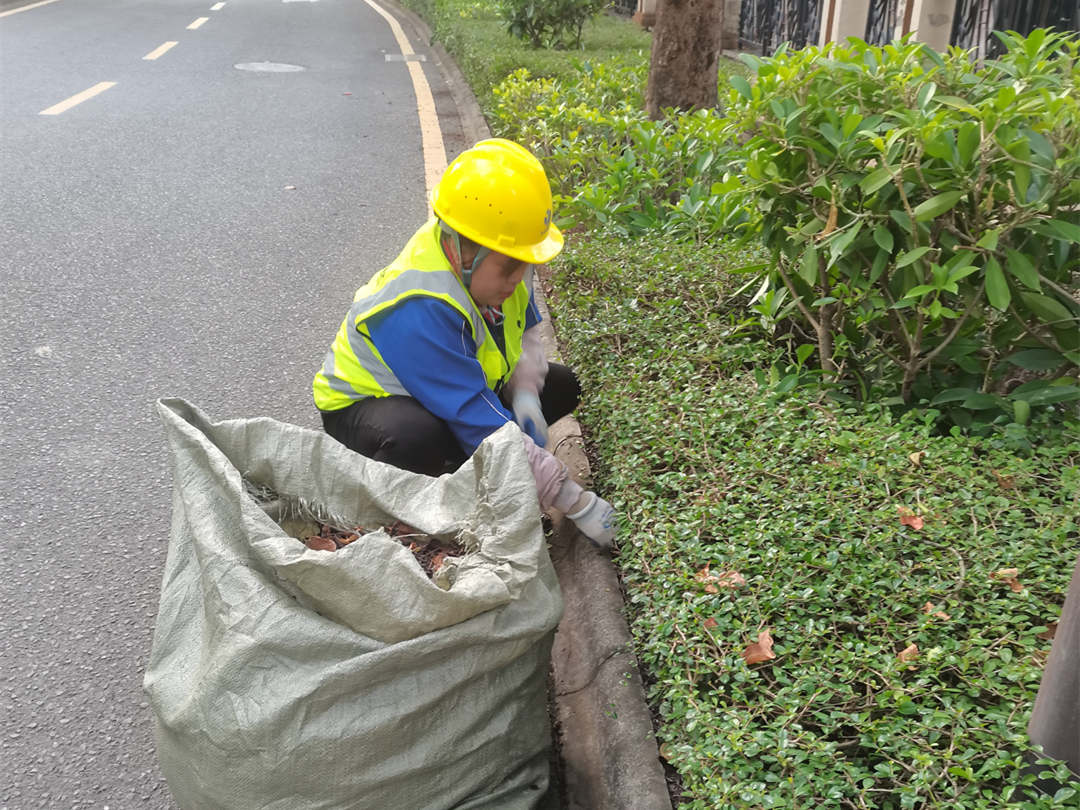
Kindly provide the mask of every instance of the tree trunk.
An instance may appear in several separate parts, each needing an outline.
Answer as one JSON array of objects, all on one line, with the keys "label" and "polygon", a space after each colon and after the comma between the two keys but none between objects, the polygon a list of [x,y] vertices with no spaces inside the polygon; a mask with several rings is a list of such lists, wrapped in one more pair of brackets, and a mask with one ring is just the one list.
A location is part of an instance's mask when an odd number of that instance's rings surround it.
[{"label": "tree trunk", "polygon": [[646,112],[653,121],[662,117],[662,110],[666,108],[685,110],[717,107],[718,66],[723,28],[724,0],[659,0],[651,50],[650,66],[646,96]]}]

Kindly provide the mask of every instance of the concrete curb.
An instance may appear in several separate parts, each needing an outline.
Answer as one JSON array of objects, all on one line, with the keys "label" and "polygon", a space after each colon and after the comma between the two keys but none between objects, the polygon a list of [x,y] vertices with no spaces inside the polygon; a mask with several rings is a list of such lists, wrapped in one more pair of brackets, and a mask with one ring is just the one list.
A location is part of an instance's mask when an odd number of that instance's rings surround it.
[{"label": "concrete curb", "polygon": [[[560,757],[563,810],[671,810],[672,806],[640,675],[634,658],[618,577],[609,556],[595,549],[563,515],[554,514],[551,556],[565,599],[565,614],[555,634],[552,656],[553,701]],[[469,144],[491,135],[475,97],[456,64],[438,43],[432,43],[430,27],[413,12],[384,0],[429,48],[451,91]],[[579,483],[588,487],[591,475],[579,424],[571,415],[551,427],[549,445]],[[540,329],[549,358],[559,358],[553,324],[538,284],[535,292],[544,317]]]}]

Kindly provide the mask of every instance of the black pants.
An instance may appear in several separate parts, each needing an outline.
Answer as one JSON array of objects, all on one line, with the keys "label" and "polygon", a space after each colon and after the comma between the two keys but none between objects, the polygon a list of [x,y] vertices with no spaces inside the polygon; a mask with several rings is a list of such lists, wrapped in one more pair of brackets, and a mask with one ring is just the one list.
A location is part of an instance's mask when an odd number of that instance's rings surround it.
[{"label": "black pants", "polygon": [[[384,397],[368,397],[340,410],[321,413],[324,428],[328,434],[349,448],[365,456],[414,472],[435,476],[455,470],[467,457],[447,424],[408,396]],[[579,403],[581,391],[577,376],[567,366],[551,363],[540,400],[545,419],[549,425],[573,411]]]}]

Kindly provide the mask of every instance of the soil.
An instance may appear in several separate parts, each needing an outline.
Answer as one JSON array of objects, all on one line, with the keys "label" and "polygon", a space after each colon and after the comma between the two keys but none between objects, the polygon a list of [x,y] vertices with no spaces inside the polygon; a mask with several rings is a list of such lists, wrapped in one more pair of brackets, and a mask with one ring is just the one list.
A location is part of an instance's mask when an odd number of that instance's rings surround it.
[{"label": "soil", "polygon": [[[422,532],[398,520],[383,530],[411,551],[428,577],[432,579],[447,557],[460,557],[465,553],[464,548],[454,541],[443,540]],[[358,540],[370,531],[363,527],[356,527],[350,530],[344,530],[325,524],[321,524],[319,534],[306,537],[301,540],[309,549],[324,551],[335,551]]]}]

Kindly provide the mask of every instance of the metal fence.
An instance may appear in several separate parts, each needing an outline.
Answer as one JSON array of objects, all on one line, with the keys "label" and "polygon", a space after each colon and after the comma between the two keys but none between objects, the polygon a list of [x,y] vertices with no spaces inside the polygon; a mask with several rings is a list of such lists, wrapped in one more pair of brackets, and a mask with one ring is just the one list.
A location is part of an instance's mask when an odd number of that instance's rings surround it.
[{"label": "metal fence", "polygon": [[1080,4],[1075,0],[957,0],[951,39],[951,44],[967,49],[973,50],[979,59],[1001,53],[1001,41],[991,33],[995,30],[1003,31],[1012,30],[1026,35],[1036,28],[1051,27],[1061,30],[1080,31]]},{"label": "metal fence", "polygon": [[910,18],[905,19],[905,15],[910,14],[911,6],[910,2],[905,3],[900,0],[871,0],[867,15],[867,22],[864,38],[866,42],[876,45],[883,45],[891,41],[907,30],[910,25]]},{"label": "metal fence", "polygon": [[818,42],[822,0],[742,0],[739,23],[739,49],[765,55],[773,53],[780,44],[787,42],[793,47],[798,48]]},{"label": "metal fence", "polygon": [[[1080,31],[1080,0],[956,0],[951,37],[951,44],[972,50],[979,59],[995,56],[1001,51],[1000,41],[991,33],[995,30],[1014,30],[1026,35],[1036,28],[1043,27]],[[741,0],[739,24],[739,49],[768,56],[784,41],[797,48],[818,43],[820,22],[824,0]],[[869,0],[864,38],[869,43],[881,45],[911,31],[914,0]]]}]

